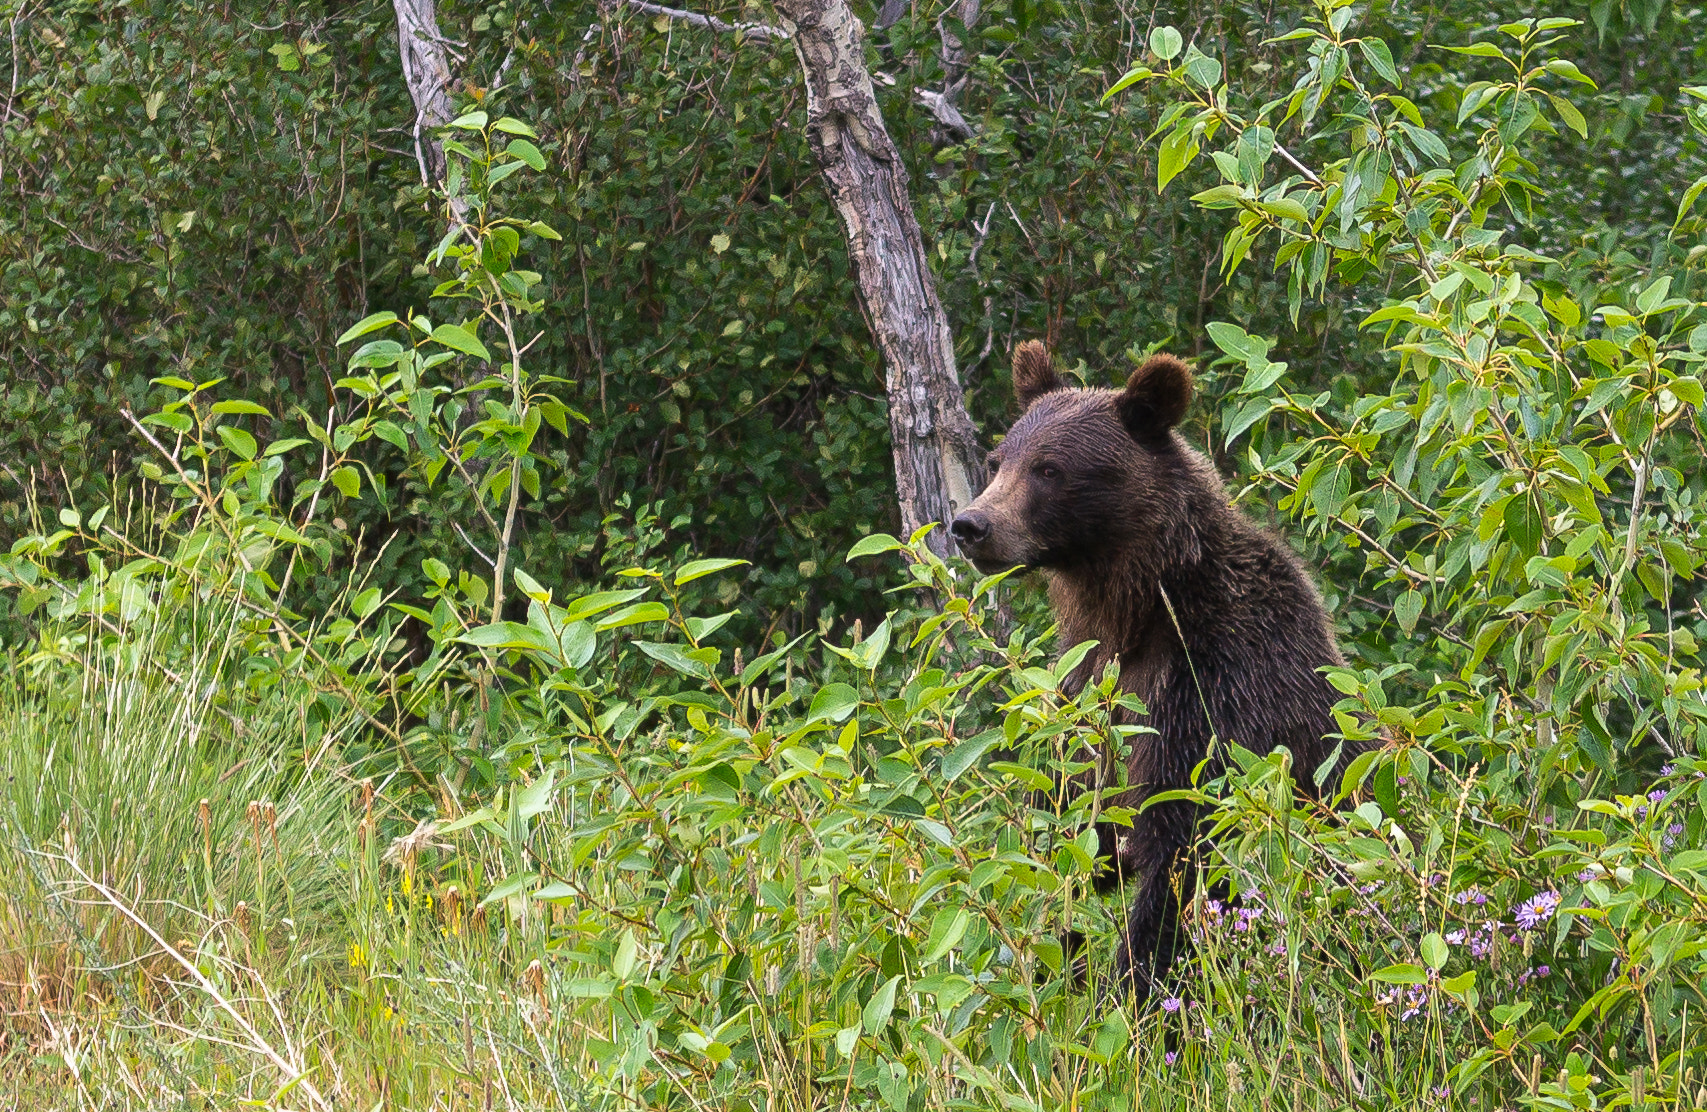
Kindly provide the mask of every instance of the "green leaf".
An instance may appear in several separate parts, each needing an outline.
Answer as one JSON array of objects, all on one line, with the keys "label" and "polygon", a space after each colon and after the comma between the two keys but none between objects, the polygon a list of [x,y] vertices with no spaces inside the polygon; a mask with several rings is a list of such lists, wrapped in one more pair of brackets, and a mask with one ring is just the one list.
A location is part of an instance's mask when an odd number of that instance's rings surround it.
[{"label": "green leaf", "polygon": [[653,659],[679,673],[698,679],[709,679],[709,672],[704,663],[687,655],[687,651],[675,645],[638,641],[632,642],[647,655]]},{"label": "green leaf", "polygon": [[1531,494],[1524,492],[1513,497],[1507,502],[1503,516],[1505,529],[1509,538],[1525,556],[1533,556],[1538,552],[1543,535],[1544,523],[1542,516],[1536,509]]},{"label": "green leaf", "polygon": [[518,895],[531,888],[539,880],[538,873],[526,872],[512,875],[496,885],[480,902],[479,906],[484,907],[505,900],[511,896]]},{"label": "green leaf", "polygon": [[253,436],[246,431],[221,424],[216,430],[220,438],[231,451],[245,460],[253,460],[258,450],[258,446]]},{"label": "green leaf", "polygon": [[674,577],[675,585],[680,586],[698,579],[730,568],[749,564],[750,560],[709,558],[692,561],[679,568]]},{"label": "green leaf", "polygon": [[646,587],[625,590],[596,592],[570,601],[567,605],[568,619],[573,620],[591,617],[614,607],[641,597],[648,591]]},{"label": "green leaf", "polygon": [[1395,600],[1394,612],[1400,626],[1407,634],[1414,630],[1423,607],[1423,596],[1413,589],[1404,592]]},{"label": "green leaf", "polygon": [[550,596],[550,592],[540,584],[520,567],[513,569],[512,578],[519,590],[530,599],[539,602],[545,602]]},{"label": "green leaf", "polygon": [[1259,356],[1266,357],[1267,345],[1262,341],[1253,339],[1240,326],[1222,321],[1213,321],[1204,326],[1213,343],[1224,352],[1241,360],[1249,360]]},{"label": "green leaf", "polygon": [[1252,363],[1238,389],[1239,394],[1255,394],[1266,390],[1277,382],[1284,374],[1290,365],[1285,362],[1269,362],[1265,361],[1260,365]]},{"label": "green leaf", "polygon": [[351,601],[351,610],[358,620],[367,618],[380,604],[382,595],[381,589],[377,587],[370,587],[356,595]]},{"label": "green leaf", "polygon": [[492,125],[495,130],[509,134],[526,137],[532,139],[538,139],[538,133],[527,124],[512,117],[504,116]]},{"label": "green leaf", "polygon": [[874,669],[887,651],[891,637],[891,623],[888,617],[868,636],[849,651],[848,657],[857,667],[868,671]]},{"label": "green leaf", "polygon": [[1449,956],[1449,950],[1445,941],[1439,933],[1431,932],[1423,937],[1420,948],[1425,961],[1430,969],[1437,971],[1444,967]]},{"label": "green leaf", "polygon": [[1707,394],[1704,394],[1703,385],[1695,376],[1684,376],[1672,380],[1668,385],[1679,400],[1700,410],[1707,404]]},{"label": "green leaf", "polygon": [[432,339],[459,352],[475,356],[488,362],[493,362],[487,349],[475,335],[461,326],[452,324],[443,324],[435,327],[430,335]]},{"label": "green leaf", "polygon": [[1117,94],[1137,83],[1155,76],[1154,71],[1145,66],[1137,66],[1130,70],[1111,87],[1102,97],[1100,102],[1104,103]]},{"label": "green leaf", "polygon": [[1494,44],[1485,42],[1472,44],[1468,46],[1451,46],[1443,48],[1455,53],[1468,56],[1506,58],[1503,52]]},{"label": "green leaf", "polygon": [[1265,397],[1257,397],[1246,400],[1236,408],[1223,415],[1223,436],[1225,444],[1229,448],[1236,439],[1273,409],[1276,399]]},{"label": "green leaf", "polygon": [[1396,88],[1402,84],[1391,53],[1385,41],[1378,38],[1358,39],[1357,44],[1366,61],[1386,80]]},{"label": "green leaf", "polygon": [[501,621],[477,627],[456,638],[456,642],[486,648],[523,649],[555,655],[557,647],[549,642],[544,633],[533,626],[507,621]]},{"label": "green leaf", "polygon": [[450,121],[449,126],[466,130],[480,130],[486,127],[489,119],[487,113],[480,111],[473,111]]},{"label": "green leaf", "polygon": [[903,549],[905,545],[894,537],[883,532],[866,536],[856,543],[846,556],[845,562],[850,562],[856,558]]},{"label": "green leaf", "polygon": [[382,311],[365,317],[339,336],[335,343],[340,346],[349,341],[397,322],[399,319],[395,313],[390,311]]},{"label": "green leaf", "polygon": [[378,420],[373,426],[374,434],[381,439],[404,451],[408,450],[407,436],[400,426],[389,420]]},{"label": "green leaf", "polygon": [[254,402],[243,400],[228,400],[215,403],[211,408],[211,413],[218,415],[255,415],[271,417],[270,412],[264,407]]},{"label": "green leaf", "polygon": [[635,970],[638,951],[638,941],[633,929],[629,927],[623,934],[612,962],[612,972],[621,981],[629,980]]},{"label": "green leaf", "polygon": [[854,688],[844,683],[830,683],[822,688],[813,698],[806,719],[808,723],[824,720],[840,723],[849,717],[859,706],[859,697]]},{"label": "green leaf", "polygon": [[865,1005],[862,1011],[863,1024],[867,1034],[873,1036],[886,1027],[893,1011],[897,987],[901,978],[898,974],[889,978],[877,991]]},{"label": "green leaf", "polygon": [[548,767],[544,774],[517,792],[514,798],[518,816],[525,820],[533,818],[545,812],[551,807],[556,774],[556,767]]},{"label": "green leaf", "polygon": [[1657,278],[1636,297],[1636,309],[1643,315],[1652,314],[1660,307],[1669,292],[1671,277],[1668,275]]},{"label": "green leaf", "polygon": [[970,914],[963,908],[942,908],[934,917],[924,950],[920,954],[920,961],[926,963],[938,960],[962,940],[970,924]]},{"label": "green leaf", "polygon": [[1182,126],[1174,131],[1161,145],[1158,158],[1158,193],[1164,191],[1171,180],[1184,170],[1200,151],[1189,126]]},{"label": "green leaf", "polygon": [[944,782],[953,782],[995,745],[1003,741],[1003,731],[997,727],[960,742],[942,758],[940,769]]},{"label": "green leaf", "polygon": [[1547,92],[1548,98],[1560,118],[1564,122],[1582,138],[1586,140],[1588,136],[1586,121],[1581,112],[1567,98]]},{"label": "green leaf", "polygon": [[1427,974],[1423,969],[1413,964],[1402,963],[1387,966],[1371,974],[1371,979],[1385,983],[1398,984],[1424,984],[1427,980]]},{"label": "green leaf", "polygon": [[1673,229],[1683,220],[1703,191],[1707,186],[1707,176],[1702,176],[1694,181],[1684,193],[1680,201]]},{"label": "green leaf", "polygon": [[1055,787],[1054,783],[1046,774],[1024,765],[1006,761],[996,761],[988,766],[991,771],[1005,775],[1028,787],[1040,791],[1049,791]]},{"label": "green leaf", "polygon": [[1151,51],[1164,61],[1170,61],[1179,54],[1183,46],[1183,37],[1174,27],[1165,25],[1156,28],[1150,33],[1149,44]]},{"label": "green leaf", "polygon": [[344,465],[334,469],[329,476],[332,483],[346,498],[354,498],[359,495],[361,487],[361,477],[359,472],[354,466]]},{"label": "green leaf", "polygon": [[[595,628],[600,632],[646,622],[667,621],[670,617],[670,610],[665,604],[655,601],[645,601],[628,606],[597,622]],[[572,606],[569,613],[574,616],[576,612]],[[625,594],[629,592],[610,592]]]},{"label": "green leaf", "polygon": [[1187,77],[1206,90],[1210,90],[1220,81],[1223,71],[1221,63],[1216,59],[1197,51],[1195,46],[1188,54],[1183,67]]},{"label": "green leaf", "polygon": [[539,149],[530,141],[518,138],[511,141],[505,148],[506,153],[519,159],[534,171],[543,171],[545,167],[545,161]]},{"label": "green leaf", "polygon": [[1581,72],[1574,62],[1566,59],[1553,59],[1544,64],[1544,68],[1547,72],[1564,77],[1570,80],[1587,85],[1591,88],[1599,89],[1596,83],[1589,77]]}]

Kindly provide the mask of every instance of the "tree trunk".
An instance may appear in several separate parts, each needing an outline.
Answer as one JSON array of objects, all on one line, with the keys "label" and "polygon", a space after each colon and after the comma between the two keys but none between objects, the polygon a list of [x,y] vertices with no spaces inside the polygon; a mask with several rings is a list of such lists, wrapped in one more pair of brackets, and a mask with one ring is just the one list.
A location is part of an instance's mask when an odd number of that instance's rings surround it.
[{"label": "tree trunk", "polygon": [[911,203],[905,167],[883,123],[864,61],[863,28],[844,0],[776,0],[803,67],[808,93],[808,138],[832,200],[841,216],[865,316],[884,358],[894,466],[903,528],[908,534],[927,524],[939,523],[930,544],[941,555],[949,550],[947,523],[980,492],[985,478],[980,445],[964,405],[948,320],[939,300]]},{"label": "tree trunk", "polygon": [[434,0],[393,0],[397,21],[402,72],[416,108],[413,131],[416,154],[424,184],[430,188],[444,179],[446,163],[442,146],[429,135],[423,142],[423,132],[442,126],[452,120],[453,108],[448,90],[452,80],[446,50],[447,42],[439,32]]}]

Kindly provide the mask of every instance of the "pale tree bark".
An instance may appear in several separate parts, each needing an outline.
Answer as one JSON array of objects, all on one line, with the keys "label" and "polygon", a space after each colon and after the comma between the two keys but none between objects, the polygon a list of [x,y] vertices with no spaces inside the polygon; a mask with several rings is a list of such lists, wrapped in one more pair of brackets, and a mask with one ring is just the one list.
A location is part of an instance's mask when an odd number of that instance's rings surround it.
[{"label": "pale tree bark", "polygon": [[936,289],[910,199],[906,170],[882,120],[864,59],[863,28],[844,0],[775,0],[803,68],[808,92],[808,138],[828,191],[842,221],[863,309],[884,359],[894,467],[903,529],[909,534],[928,523],[939,523],[930,543],[939,554],[949,551],[947,523],[980,492],[985,478],[980,445],[966,409],[956,368],[951,330]]},{"label": "pale tree bark", "polygon": [[430,134],[431,130],[447,124],[454,116],[449,91],[452,79],[449,63],[449,42],[439,33],[434,0],[393,0],[397,22],[402,71],[416,109],[413,131],[416,154],[424,185],[430,187],[444,180],[446,168],[445,154],[439,142]]},{"label": "pale tree bark", "polygon": [[980,13],[981,0],[957,0],[938,17],[937,28],[942,45],[941,56],[944,69],[944,88],[939,92],[921,88],[915,90],[916,97],[937,121],[940,140],[946,142],[962,142],[973,137],[977,132],[964,118],[957,108],[958,97],[966,86],[971,59],[968,52],[948,23],[950,16],[958,20],[963,28],[970,29],[975,25]]}]

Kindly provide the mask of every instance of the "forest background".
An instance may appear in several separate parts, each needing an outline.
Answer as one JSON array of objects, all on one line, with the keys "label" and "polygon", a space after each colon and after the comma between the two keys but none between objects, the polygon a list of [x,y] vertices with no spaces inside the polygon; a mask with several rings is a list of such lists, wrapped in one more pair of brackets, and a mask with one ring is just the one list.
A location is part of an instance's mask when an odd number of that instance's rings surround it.
[{"label": "forest background", "polygon": [[[398,46],[398,5],[8,4],[0,50],[0,543],[0,632],[6,652],[3,1071],[27,1098],[125,1104],[612,1105],[1136,1106],[1707,1105],[1699,1029],[1707,889],[1700,779],[1700,495],[1703,11],[1649,0],[1536,13],[1471,4],[1132,6],[1039,2],[857,7],[879,107],[902,161],[969,412],[987,444],[1012,414],[1005,352],[1038,336],[1085,382],[1113,384],[1156,349],[1195,359],[1201,396],[1188,428],[1248,512],[1279,527],[1316,571],[1348,657],[1344,727],[1391,743],[1352,770],[1341,815],[1292,804],[1284,759],[1248,753],[1212,796],[1240,909],[1200,907],[1194,976],[1158,1011],[1107,1010],[1072,988],[1055,932],[1076,923],[1107,942],[1109,909],[1083,903],[1086,807],[1030,806],[1096,740],[1125,745],[1107,688],[1066,699],[1036,585],[976,581],[900,529],[882,358],[807,133],[801,62],[770,7],[494,3],[438,8],[457,125],[421,134]],[[474,212],[467,249],[446,227]]]}]

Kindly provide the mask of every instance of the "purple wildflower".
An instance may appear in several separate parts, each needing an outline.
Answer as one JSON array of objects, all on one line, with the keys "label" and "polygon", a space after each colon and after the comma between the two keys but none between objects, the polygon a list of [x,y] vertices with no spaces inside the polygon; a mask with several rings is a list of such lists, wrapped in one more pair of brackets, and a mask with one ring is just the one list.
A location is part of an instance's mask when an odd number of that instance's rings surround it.
[{"label": "purple wildflower", "polygon": [[1585,883],[1602,878],[1605,874],[1605,870],[1597,864],[1592,864],[1576,873],[1576,878],[1581,882]]},{"label": "purple wildflower", "polygon": [[1279,939],[1267,947],[1267,953],[1276,956],[1285,956],[1287,952],[1287,945],[1285,939]]},{"label": "purple wildflower", "polygon": [[1667,763],[1660,768],[1660,776],[1671,776],[1675,771],[1675,764]]},{"label": "purple wildflower", "polygon": [[1248,931],[1251,923],[1263,916],[1263,908],[1240,908],[1237,914],[1237,918],[1234,924],[1234,930],[1241,933]]},{"label": "purple wildflower", "polygon": [[1545,978],[1550,975],[1550,967],[1544,964],[1539,966],[1529,968],[1517,978],[1517,984],[1521,987],[1530,981]]},{"label": "purple wildflower", "polygon": [[1684,833],[1685,828],[1683,823],[1678,822],[1669,825],[1662,839],[1662,847],[1668,849],[1675,845],[1678,837]]},{"label": "purple wildflower", "polygon": [[1452,945],[1461,945],[1465,941],[1467,932],[1463,929],[1456,929],[1445,934],[1445,941]]},{"label": "purple wildflower", "polygon": [[1183,1003],[1180,997],[1176,996],[1171,996],[1162,1001],[1162,1008],[1169,1013],[1177,1013],[1181,1008]]},{"label": "purple wildflower", "polygon": [[1538,894],[1522,904],[1513,912],[1516,925],[1522,929],[1530,931],[1536,930],[1551,917],[1562,901],[1560,894],[1556,891],[1550,890]]},{"label": "purple wildflower", "polygon": [[1477,907],[1485,905],[1488,897],[1476,887],[1472,887],[1453,895],[1453,900],[1460,905],[1473,903]]},{"label": "purple wildflower", "polygon": [[1170,1050],[1165,1053],[1165,1061],[1166,1065],[1170,1066],[1174,1065],[1178,1057],[1178,1052]]}]

